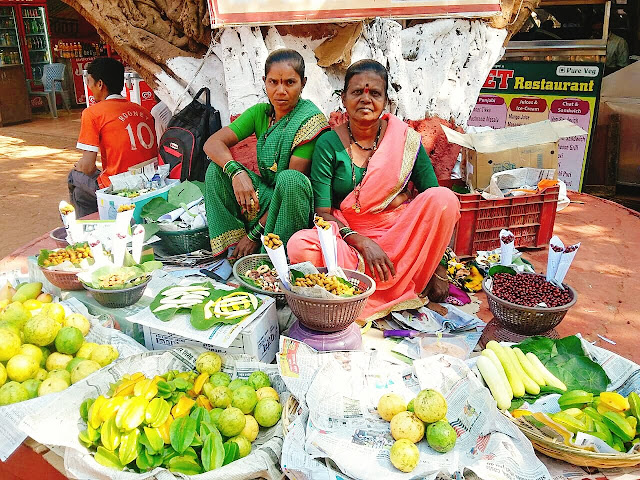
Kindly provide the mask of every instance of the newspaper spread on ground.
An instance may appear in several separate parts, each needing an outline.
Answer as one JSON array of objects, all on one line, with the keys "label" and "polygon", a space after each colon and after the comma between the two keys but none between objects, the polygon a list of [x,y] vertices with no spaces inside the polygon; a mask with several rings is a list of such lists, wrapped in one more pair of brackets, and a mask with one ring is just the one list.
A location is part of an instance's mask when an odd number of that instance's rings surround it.
[{"label": "newspaper spread on ground", "polygon": [[[148,307],[126,318],[128,321],[162,331],[174,334],[225,349],[229,347],[246,326],[250,324],[267,310],[274,301],[270,296],[255,294],[262,302],[256,311],[246,317],[236,324],[217,324],[207,330],[197,330],[191,324],[190,313],[184,313],[176,314],[171,320],[164,322],[154,315]],[[184,286],[195,283],[204,283],[202,279],[183,279],[178,282],[176,277],[170,277],[171,284]],[[210,282],[217,290],[234,290],[232,287],[210,280],[204,280]]]},{"label": "newspaper spread on ground", "polygon": [[[392,365],[380,360],[375,352],[315,352],[297,340],[281,337],[281,349],[277,358],[280,372],[289,390],[300,402],[301,415],[294,421],[284,442],[282,460],[283,470],[293,478],[326,479],[335,478],[324,460],[330,458],[341,472],[354,479],[389,478],[417,478],[435,480],[439,475],[457,478],[473,471],[479,479],[551,480],[546,468],[535,455],[532,445],[520,431],[498,411],[491,395],[462,360],[442,355],[437,355],[415,361],[413,367]],[[458,435],[456,447],[446,454],[435,453],[424,441],[419,443],[420,463],[410,475],[402,473],[390,464],[389,451],[393,441],[388,423],[379,417],[376,411],[377,401],[385,393],[398,393],[408,402],[423,388],[432,388],[441,392],[449,402],[447,418]]]},{"label": "newspaper spread on ground", "polygon": [[[5,461],[28,436],[19,426],[24,417],[38,411],[49,411],[52,405],[57,404],[64,394],[77,395],[77,383],[62,392],[39,397],[18,403],[0,407],[0,460]],[[61,302],[67,314],[81,313],[91,320],[91,329],[86,338],[87,341],[96,343],[113,345],[119,352],[121,358],[146,351],[146,348],[116,329],[102,327],[95,318],[90,316],[86,308],[78,300],[70,299]]]},{"label": "newspaper spread on ground", "polygon": [[[73,478],[97,480],[109,479],[120,480],[155,478],[159,480],[190,477],[172,474],[161,467],[143,474],[123,472],[100,465],[78,440],[78,434],[84,426],[79,413],[80,404],[87,398],[94,398],[107,392],[111,383],[116,382],[123,374],[140,372],[149,377],[163,374],[170,370],[184,371],[194,369],[197,356],[207,350],[196,347],[177,347],[166,351],[151,351],[132,356],[103,369],[98,373],[78,383],[74,393],[63,393],[54,406],[25,418],[21,425],[26,433],[37,441],[49,446],[66,447],[64,456],[66,473]],[[261,430],[253,446],[251,454],[224,467],[196,476],[202,480],[240,480],[257,478],[280,479],[279,461],[283,439],[282,419],[273,427]],[[224,355],[222,369],[233,378],[246,378],[255,370],[264,371],[270,378],[273,388],[279,393],[283,405],[288,397],[285,383],[279,374],[277,366],[256,362],[243,355]]]}]

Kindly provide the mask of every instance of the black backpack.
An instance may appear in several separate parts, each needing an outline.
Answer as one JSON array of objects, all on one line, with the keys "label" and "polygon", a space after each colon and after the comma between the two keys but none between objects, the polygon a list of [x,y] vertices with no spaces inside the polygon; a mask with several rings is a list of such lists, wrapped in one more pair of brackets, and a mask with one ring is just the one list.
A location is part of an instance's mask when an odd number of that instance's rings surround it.
[{"label": "black backpack", "polygon": [[[175,179],[204,181],[207,168],[210,162],[203,149],[205,143],[212,134],[221,128],[220,112],[210,105],[210,90],[205,87],[198,91],[191,103],[178,113],[173,116],[159,142],[158,154],[162,162],[171,166],[169,177]],[[203,104],[197,100],[205,92],[205,103]]]}]

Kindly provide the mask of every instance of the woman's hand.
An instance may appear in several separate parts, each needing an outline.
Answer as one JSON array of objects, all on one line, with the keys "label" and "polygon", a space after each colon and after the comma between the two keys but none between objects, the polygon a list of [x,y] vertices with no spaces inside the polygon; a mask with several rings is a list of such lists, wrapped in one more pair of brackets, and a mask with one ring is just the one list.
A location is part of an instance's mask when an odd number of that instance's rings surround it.
[{"label": "woman's hand", "polygon": [[380,281],[387,281],[396,275],[395,267],[387,255],[377,243],[368,237],[358,234],[354,234],[347,237],[351,246],[352,246],[363,256],[365,263],[374,278]]},{"label": "woman's hand", "polygon": [[238,259],[251,254],[255,253],[258,249],[260,244],[249,239],[248,236],[244,236],[239,242],[236,247],[230,259]]},{"label": "woman's hand", "polygon": [[440,303],[444,301],[448,295],[449,289],[449,281],[444,281],[441,279],[448,279],[447,275],[447,271],[445,267],[439,264],[435,272],[424,291],[429,300],[433,302]]},{"label": "woman's hand", "polygon": [[240,173],[235,175],[232,180],[232,185],[236,199],[241,208],[243,213],[251,211],[259,211],[259,204],[258,197],[253,186],[253,184],[247,172],[243,171]]}]

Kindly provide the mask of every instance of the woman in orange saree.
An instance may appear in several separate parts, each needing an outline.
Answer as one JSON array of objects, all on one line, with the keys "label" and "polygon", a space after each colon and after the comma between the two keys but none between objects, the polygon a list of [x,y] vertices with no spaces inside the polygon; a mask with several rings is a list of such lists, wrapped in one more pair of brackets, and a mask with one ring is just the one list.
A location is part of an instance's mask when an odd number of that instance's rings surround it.
[{"label": "woman in orange saree", "polygon": [[[338,264],[344,268],[363,271],[377,280],[376,292],[369,298],[360,320],[371,320],[383,317],[391,312],[423,306],[427,300],[421,296],[427,287],[433,289],[433,280],[442,282],[440,289],[448,289],[445,270],[440,263],[459,216],[459,201],[449,189],[439,187],[430,161],[421,144],[420,135],[398,118],[390,114],[381,115],[386,102],[387,71],[381,64],[372,60],[363,60],[352,65],[347,72],[342,97],[350,120],[318,140],[313,156],[310,176],[316,204],[316,213],[331,223],[338,240]],[[310,261],[317,266],[325,266],[316,229],[298,231],[288,242],[287,249],[291,263]],[[411,199],[407,187],[410,180],[420,193]]]}]

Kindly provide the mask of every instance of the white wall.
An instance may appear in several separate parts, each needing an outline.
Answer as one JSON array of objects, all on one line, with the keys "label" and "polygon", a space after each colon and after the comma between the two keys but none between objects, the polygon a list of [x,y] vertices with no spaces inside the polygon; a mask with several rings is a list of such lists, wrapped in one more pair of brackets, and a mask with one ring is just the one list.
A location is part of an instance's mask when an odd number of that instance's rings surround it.
[{"label": "white wall", "polygon": [[[370,57],[386,65],[390,74],[392,110],[404,119],[418,120],[435,115],[447,120],[452,118],[457,125],[465,126],[489,70],[502,55],[506,30],[491,28],[481,20],[441,19],[403,30],[397,22],[387,19],[378,18],[364,27],[361,37],[352,48],[352,61]],[[342,90],[344,73],[335,68],[318,67],[313,50],[323,41],[290,36],[281,36],[273,26],[264,39],[259,28],[237,27],[224,29],[194,80],[194,74],[203,63],[202,59],[178,57],[168,61],[167,66],[182,83],[163,72],[157,76],[158,86],[156,93],[173,111],[179,101],[183,107],[190,99],[184,93],[184,85],[191,82],[190,90],[193,94],[202,86],[208,86],[212,92],[212,104],[221,111],[223,123],[227,123],[230,115],[236,115],[257,102],[267,100],[263,89],[264,61],[270,51],[283,47],[296,49],[305,58],[307,83],[302,96],[313,101],[326,115],[341,108],[340,96],[334,92]]]}]

